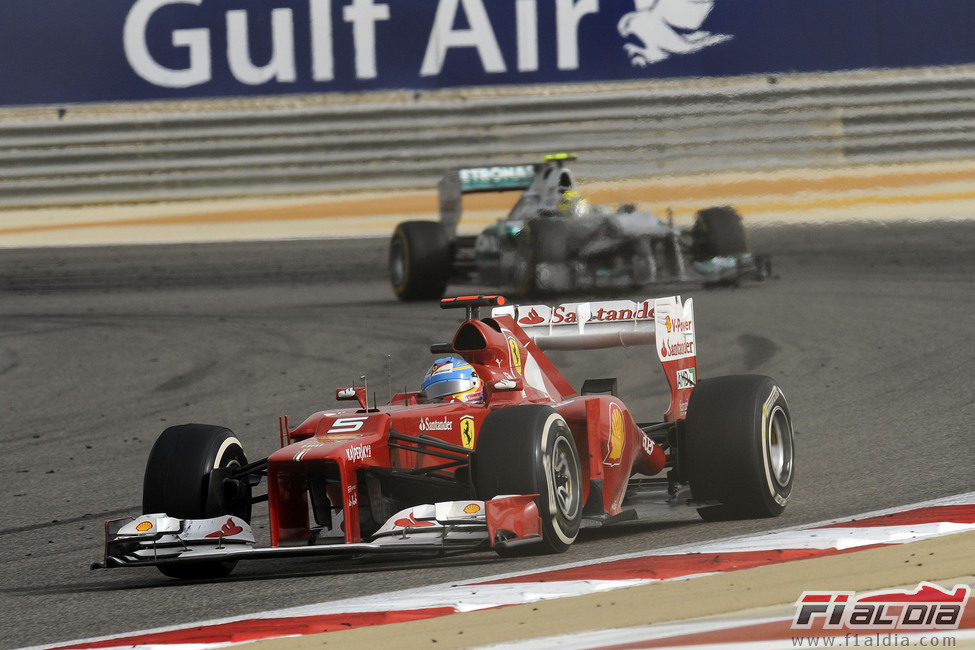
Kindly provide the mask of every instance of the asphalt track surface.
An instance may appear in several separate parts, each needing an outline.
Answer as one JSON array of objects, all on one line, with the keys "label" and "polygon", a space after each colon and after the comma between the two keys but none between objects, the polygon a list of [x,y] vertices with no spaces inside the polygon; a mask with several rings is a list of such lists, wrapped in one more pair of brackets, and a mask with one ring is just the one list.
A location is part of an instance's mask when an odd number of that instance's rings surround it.
[{"label": "asphalt track surface", "polygon": [[[0,250],[0,513],[0,647],[9,648],[138,630],[537,567],[804,523],[975,490],[975,383],[971,376],[975,314],[975,220],[947,222],[768,227],[752,231],[753,250],[773,253],[778,279],[737,289],[661,288],[647,293],[695,297],[700,374],[763,373],[777,377],[789,400],[799,432],[796,488],[788,510],[778,519],[704,524],[692,510],[663,511],[658,518],[584,532],[566,556],[502,560],[487,552],[429,563],[290,560],[242,563],[229,578],[204,584],[167,579],[153,569],[90,571],[88,565],[100,557],[103,520],[139,512],[143,466],[154,438],[166,426],[186,422],[220,423],[235,430],[253,460],[278,447],[278,414],[298,421],[311,412],[334,405],[334,389],[365,374],[377,396],[416,385],[431,360],[427,346],[450,338],[458,315],[427,304],[399,304],[393,299],[384,273],[385,239],[363,239],[159,246]],[[622,396],[643,419],[658,419],[668,401],[659,365],[648,349],[552,354],[574,386],[587,377],[619,376]],[[266,518],[255,518],[257,532],[266,537]]]}]

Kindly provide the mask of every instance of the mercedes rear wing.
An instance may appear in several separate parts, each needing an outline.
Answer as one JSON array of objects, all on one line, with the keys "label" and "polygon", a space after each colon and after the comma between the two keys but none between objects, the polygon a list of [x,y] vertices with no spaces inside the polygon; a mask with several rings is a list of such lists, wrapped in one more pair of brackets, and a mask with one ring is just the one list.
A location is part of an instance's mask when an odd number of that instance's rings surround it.
[{"label": "mercedes rear wing", "polygon": [[462,195],[471,193],[521,191],[529,188],[542,164],[523,164],[519,165],[501,165],[454,169],[447,171],[438,184],[440,221],[450,233],[454,234],[462,213]]},{"label": "mercedes rear wing", "polygon": [[679,295],[636,302],[627,300],[569,303],[552,306],[543,305],[503,306],[493,308],[492,317],[509,316],[541,350],[576,350],[653,345],[671,388],[672,400],[666,418],[670,420],[684,417],[691,392],[697,380],[696,365],[696,344],[693,307],[693,300],[682,301]]}]

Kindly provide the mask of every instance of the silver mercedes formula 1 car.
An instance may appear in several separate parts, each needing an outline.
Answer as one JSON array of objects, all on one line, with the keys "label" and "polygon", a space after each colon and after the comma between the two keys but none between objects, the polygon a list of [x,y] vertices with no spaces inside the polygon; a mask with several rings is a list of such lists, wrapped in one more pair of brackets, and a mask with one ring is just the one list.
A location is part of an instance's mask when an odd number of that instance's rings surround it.
[{"label": "silver mercedes formula 1 car", "polygon": [[[568,153],[546,156],[540,164],[498,166],[449,170],[438,185],[440,221],[405,221],[396,226],[389,249],[389,273],[394,292],[402,300],[430,300],[442,298],[449,282],[498,287],[516,295],[528,295],[637,288],[656,283],[685,283],[734,284],[745,278],[763,280],[771,274],[769,258],[751,254],[741,217],[731,206],[712,207],[698,211],[692,228],[679,229],[648,212],[640,212],[631,204],[612,209],[591,204],[577,191],[574,176],[566,164],[576,158]],[[475,236],[458,235],[463,195],[472,193],[522,191],[510,213]]]}]

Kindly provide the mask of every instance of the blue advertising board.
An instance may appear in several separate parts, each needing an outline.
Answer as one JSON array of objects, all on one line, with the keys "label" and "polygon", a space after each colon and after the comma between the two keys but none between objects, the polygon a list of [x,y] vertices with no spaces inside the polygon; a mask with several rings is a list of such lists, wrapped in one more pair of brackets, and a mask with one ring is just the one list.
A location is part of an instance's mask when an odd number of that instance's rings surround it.
[{"label": "blue advertising board", "polygon": [[582,82],[909,67],[975,63],[975,0],[530,0],[1,0],[0,5],[0,106],[363,91],[382,89],[430,89],[464,86]]}]

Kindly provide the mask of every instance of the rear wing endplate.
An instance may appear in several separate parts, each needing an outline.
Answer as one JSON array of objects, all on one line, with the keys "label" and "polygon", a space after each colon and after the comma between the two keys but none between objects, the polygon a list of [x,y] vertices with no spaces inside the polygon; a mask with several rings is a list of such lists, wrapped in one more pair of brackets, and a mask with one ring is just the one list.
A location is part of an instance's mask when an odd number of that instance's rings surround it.
[{"label": "rear wing endplate", "polygon": [[454,233],[462,212],[462,195],[471,193],[488,192],[522,191],[531,186],[537,171],[542,165],[533,164],[503,165],[454,169],[447,171],[438,184],[440,220],[450,233]]}]

